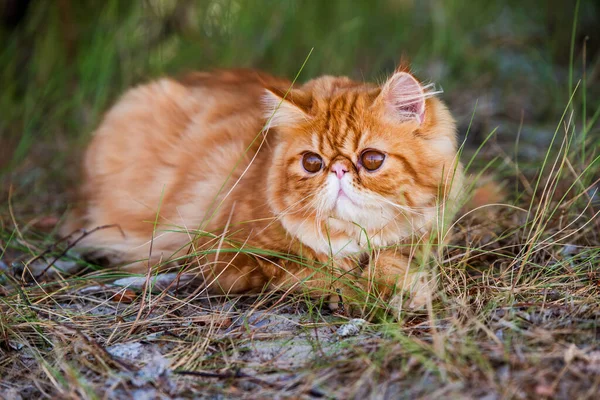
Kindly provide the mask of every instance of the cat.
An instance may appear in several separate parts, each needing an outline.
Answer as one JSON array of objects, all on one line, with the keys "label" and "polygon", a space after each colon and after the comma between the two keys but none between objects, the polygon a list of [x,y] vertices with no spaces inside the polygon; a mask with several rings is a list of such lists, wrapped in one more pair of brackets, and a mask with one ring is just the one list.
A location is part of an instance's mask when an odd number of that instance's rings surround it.
[{"label": "cat", "polygon": [[290,81],[253,70],[223,70],[191,73],[181,78],[164,78],[130,89],[106,114],[85,153],[81,202],[67,218],[62,234],[104,226],[76,243],[81,252],[101,249],[114,264],[130,271],[145,273],[154,266],[188,264],[188,271],[198,271],[210,291],[230,294],[257,293],[267,289],[302,290],[314,297],[328,298],[332,309],[345,304],[347,313],[365,313],[368,297],[397,310],[421,308],[430,300],[436,284],[425,268],[434,244],[445,241],[447,224],[457,210],[464,175],[458,158],[455,121],[430,84],[424,85],[402,66],[382,85],[354,81],[346,77],[321,76],[293,89]]}]

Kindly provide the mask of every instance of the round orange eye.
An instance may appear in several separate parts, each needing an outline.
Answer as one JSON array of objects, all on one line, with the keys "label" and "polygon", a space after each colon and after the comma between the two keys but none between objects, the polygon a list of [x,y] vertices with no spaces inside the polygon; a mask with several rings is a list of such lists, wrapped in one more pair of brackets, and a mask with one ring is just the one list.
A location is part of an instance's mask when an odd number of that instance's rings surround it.
[{"label": "round orange eye", "polygon": [[318,154],[309,152],[304,154],[302,160],[302,165],[306,171],[311,173],[315,173],[321,170],[323,166],[323,160]]},{"label": "round orange eye", "polygon": [[369,171],[374,171],[381,167],[385,159],[385,155],[383,153],[373,150],[367,150],[362,153],[361,158],[361,162],[364,167]]}]

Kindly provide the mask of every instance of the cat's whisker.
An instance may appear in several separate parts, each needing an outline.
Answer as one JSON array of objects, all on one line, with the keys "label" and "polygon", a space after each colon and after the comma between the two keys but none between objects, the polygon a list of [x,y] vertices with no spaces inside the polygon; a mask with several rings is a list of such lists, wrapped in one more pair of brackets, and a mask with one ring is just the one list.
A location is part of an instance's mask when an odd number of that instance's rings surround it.
[{"label": "cat's whisker", "polygon": [[[272,218],[272,220],[262,229],[257,233],[261,234],[274,224],[280,221],[285,217],[291,215],[296,214],[310,210],[316,200],[315,199],[315,194],[311,194],[308,198],[303,198],[299,200],[292,204]],[[300,203],[309,200],[311,201],[303,205],[298,209],[292,212],[288,212],[293,208]]]},{"label": "cat's whisker", "polygon": [[424,216],[425,214],[416,210],[413,208],[401,205],[393,202],[386,199],[381,200],[391,206],[402,211],[403,213],[412,214],[420,216]]},{"label": "cat's whisker", "polygon": [[430,211],[435,209],[439,206],[434,206],[412,207],[404,205],[401,205],[390,200],[384,197],[380,197],[380,200],[394,207],[402,210],[411,214],[413,214],[421,216],[425,216],[426,214],[422,212],[417,211],[419,210],[426,211]]},{"label": "cat's whisker", "polygon": [[414,214],[424,216],[425,214],[419,212],[416,208],[398,204],[382,196],[375,195],[368,193],[363,193],[362,195],[372,202],[378,203],[382,202],[402,211],[409,214]]},{"label": "cat's whisker", "polygon": [[[315,199],[314,200],[315,194],[311,195],[307,198],[303,198],[294,203],[285,209],[276,216],[277,220],[279,220],[284,217],[288,215],[298,214],[305,211],[310,209],[314,205]],[[288,212],[298,204],[308,200],[309,198],[311,203],[307,203],[303,205],[299,208],[293,211],[294,212]]]}]

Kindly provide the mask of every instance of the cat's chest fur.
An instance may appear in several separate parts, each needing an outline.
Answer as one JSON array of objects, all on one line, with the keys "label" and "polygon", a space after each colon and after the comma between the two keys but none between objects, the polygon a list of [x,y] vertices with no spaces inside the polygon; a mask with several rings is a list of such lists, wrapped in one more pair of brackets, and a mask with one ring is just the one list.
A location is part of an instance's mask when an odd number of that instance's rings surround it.
[{"label": "cat's chest fur", "polygon": [[319,222],[312,219],[283,218],[281,222],[284,229],[304,245],[309,247],[318,254],[341,258],[370,252],[375,248],[402,243],[409,239],[418,240],[419,236],[428,233],[431,228],[431,221],[435,214],[435,209],[431,207],[418,217],[413,217],[398,221],[392,221],[383,213],[372,213],[370,222],[379,228],[369,230],[355,222],[346,221],[333,217],[328,218],[324,221]]}]

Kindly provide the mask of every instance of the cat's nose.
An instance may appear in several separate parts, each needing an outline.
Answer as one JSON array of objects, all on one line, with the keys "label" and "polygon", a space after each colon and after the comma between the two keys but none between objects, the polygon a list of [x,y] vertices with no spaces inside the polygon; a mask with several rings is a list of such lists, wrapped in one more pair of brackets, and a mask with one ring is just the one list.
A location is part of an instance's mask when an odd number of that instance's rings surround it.
[{"label": "cat's nose", "polygon": [[344,176],[345,172],[346,174],[349,170],[348,169],[343,163],[339,162],[335,162],[331,167],[330,169],[332,173],[335,173],[339,180],[340,179]]}]

